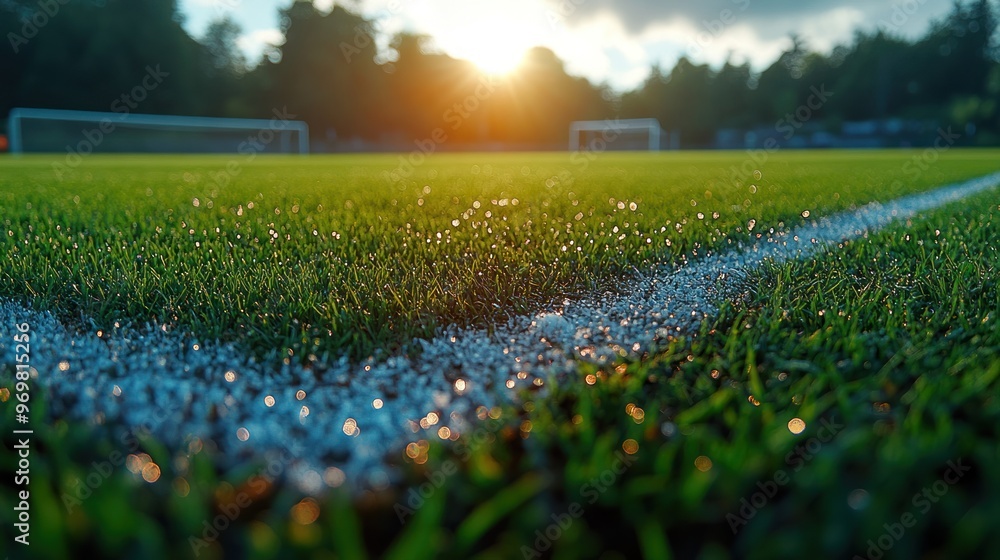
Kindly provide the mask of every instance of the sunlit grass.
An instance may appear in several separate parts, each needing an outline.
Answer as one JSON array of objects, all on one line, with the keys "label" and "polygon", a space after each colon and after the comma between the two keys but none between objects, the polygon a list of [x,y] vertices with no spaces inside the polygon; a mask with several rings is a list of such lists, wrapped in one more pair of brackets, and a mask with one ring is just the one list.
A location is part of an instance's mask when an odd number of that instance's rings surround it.
[{"label": "sunlit grass", "polygon": [[[826,556],[860,557],[908,512],[917,524],[892,540],[892,556],[984,557],[1000,546],[992,521],[1000,517],[1000,478],[997,474],[1000,378],[1000,211],[996,189],[808,259],[763,268],[750,300],[727,305],[696,334],[677,338],[649,361],[580,367],[579,379],[550,379],[544,398],[526,392],[517,405],[479,414],[482,425],[452,445],[431,436],[392,460],[406,473],[404,485],[351,498],[338,490],[310,502],[281,479],[266,488],[198,557],[314,557],[320,549],[355,558],[361,550],[390,557],[520,558],[537,546],[553,557],[665,557],[793,558],[821,546]],[[996,170],[992,152],[954,152],[905,186],[891,187],[909,153],[785,154],[762,167],[756,195],[711,177],[739,155],[603,156],[562,188],[534,182],[569,165],[562,156],[448,156],[401,189],[376,178],[395,161],[376,157],[262,161],[246,168],[235,186],[211,187],[196,182],[221,166],[221,159],[96,159],[65,185],[48,180],[45,160],[3,161],[3,295],[26,298],[38,306],[91,313],[99,320],[152,318],[253,344],[294,345],[285,329],[341,297],[369,305],[343,308],[342,332],[389,317],[402,331],[320,344],[330,352],[365,348],[429,330],[445,319],[493,321],[492,299],[474,282],[515,283],[502,314],[600,283],[626,267],[666,263],[746,237],[746,220],[757,220],[754,233],[801,223],[803,209],[815,215]],[[210,448],[191,451],[182,475],[170,450],[142,433],[134,450],[160,469],[155,483],[123,468],[111,469],[92,495],[68,511],[65,500],[121,446],[120,427],[87,427],[55,419],[37,423],[32,469],[33,551],[55,558],[86,551],[99,556],[190,557],[191,542],[262,466],[219,473]],[[942,481],[951,460],[972,467],[924,510],[912,497]],[[400,522],[397,507],[444,472],[450,474]],[[456,299],[423,288],[448,275],[470,295]],[[740,511],[773,481],[780,472],[789,476],[760,506]],[[549,541],[538,537],[575,508],[583,512]],[[381,307],[364,298],[380,298],[387,282],[407,298]],[[4,406],[2,434],[14,430],[13,407]],[[0,462],[4,480],[13,480],[14,454]],[[340,233],[342,239],[314,239],[309,228]],[[45,418],[43,396],[33,400],[32,418]],[[571,241],[587,244],[586,255],[560,249]],[[426,241],[428,232],[447,231],[452,242]],[[527,290],[523,278],[535,275],[550,283]],[[528,179],[505,182],[521,166],[529,167]],[[322,296],[299,305],[307,290],[323,290]],[[7,500],[0,521],[14,523]],[[273,243],[261,237],[270,228],[280,233]]]},{"label": "sunlit grass", "polygon": [[[349,499],[339,491],[302,506],[302,496],[289,485],[269,486],[199,557],[217,558],[238,549],[251,558],[310,557],[322,549],[354,558],[361,549],[389,557],[521,557],[540,546],[556,557],[608,556],[660,558],[668,548],[677,557],[795,558],[819,545],[829,557],[866,557],[872,542],[891,542],[893,558],[932,554],[943,557],[986,556],[1000,544],[992,523],[1000,514],[997,438],[1000,421],[1000,285],[1000,208],[994,190],[805,261],[794,261],[759,271],[757,292],[749,301],[727,306],[695,336],[680,337],[651,361],[582,368],[578,379],[550,380],[545,398],[526,393],[518,406],[481,414],[482,427],[450,446],[432,438],[394,460],[408,472],[404,486]],[[178,482],[168,450],[143,436],[140,449],[163,470],[158,482],[148,483],[125,469],[115,469],[88,498],[67,514],[61,496],[76,495],[75,479],[84,479],[120,445],[115,433],[57,422],[36,427],[40,450],[32,463],[33,534],[46,535],[35,548],[57,558],[82,549],[104,556],[191,557],[191,541],[261,466],[218,474],[207,448],[191,454],[188,478]],[[932,501],[913,498],[944,480],[951,460],[971,468]],[[909,512],[917,524],[888,541],[889,528]],[[583,512],[564,528],[549,529],[571,511]],[[13,408],[5,407],[3,434],[13,428]],[[411,503],[420,486],[440,488]],[[8,455],[1,470],[12,474],[14,455]],[[412,508],[400,525],[397,504]]]},{"label": "sunlit grass", "polygon": [[622,154],[481,154],[432,156],[416,167],[401,164],[402,156],[354,156],[235,159],[227,157],[92,157],[57,181],[50,156],[2,159],[0,181],[0,296],[23,298],[68,318],[89,317],[105,328],[117,320],[154,321],[183,328],[202,338],[240,341],[256,352],[304,360],[394,353],[448,323],[484,326],[605,285],[636,267],[675,263],[777,229],[785,229],[829,212],[995,171],[996,151],[950,151],[920,173],[907,173],[921,152],[862,152],[776,153],[756,162],[744,153]]}]

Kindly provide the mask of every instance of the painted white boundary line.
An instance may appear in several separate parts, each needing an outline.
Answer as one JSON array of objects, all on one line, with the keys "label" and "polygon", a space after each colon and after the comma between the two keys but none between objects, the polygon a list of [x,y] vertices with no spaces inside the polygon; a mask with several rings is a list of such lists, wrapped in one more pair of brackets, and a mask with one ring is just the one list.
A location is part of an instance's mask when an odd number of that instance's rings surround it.
[{"label": "painted white boundary line", "polygon": [[[745,290],[747,273],[767,261],[779,262],[810,256],[821,249],[877,230],[891,223],[989,189],[1000,183],[1000,172],[985,177],[819,219],[813,223],[733,251],[711,255],[680,268],[622,280],[618,295],[606,294],[566,304],[557,312],[513,318],[490,334],[480,329],[448,329],[436,338],[420,342],[424,352],[417,358],[399,357],[380,363],[349,364],[345,359],[317,370],[254,363],[235,345],[207,344],[162,328],[121,328],[97,338],[94,333],[80,334],[67,329],[53,315],[28,310],[9,301],[0,301],[0,326],[28,322],[32,330],[32,362],[49,393],[51,415],[123,424],[127,427],[149,426],[159,439],[180,450],[192,439],[213,440],[234,463],[252,456],[269,461],[289,450],[294,458],[282,470],[305,491],[321,491],[323,469],[332,465],[344,470],[353,484],[382,486],[390,481],[383,457],[400,452],[407,442],[436,435],[439,428],[447,425],[453,433],[464,433],[477,406],[490,406],[551,375],[574,373],[578,361],[604,362],[627,356],[635,359],[670,334],[693,328],[716,311],[716,304]],[[0,363],[13,363],[12,337],[0,336]],[[425,430],[416,425],[433,411],[440,420]]]}]

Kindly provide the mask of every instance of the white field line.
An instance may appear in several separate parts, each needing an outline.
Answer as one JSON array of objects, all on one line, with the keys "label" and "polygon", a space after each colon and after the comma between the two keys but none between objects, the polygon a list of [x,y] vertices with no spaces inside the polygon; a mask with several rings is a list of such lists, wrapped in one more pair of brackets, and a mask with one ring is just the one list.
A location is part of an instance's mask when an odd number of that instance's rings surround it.
[{"label": "white field line", "polygon": [[[491,334],[481,329],[448,329],[439,337],[421,342],[423,355],[353,365],[345,360],[315,369],[254,363],[235,344],[201,343],[163,327],[119,328],[100,337],[66,328],[52,314],[30,310],[10,301],[0,301],[0,323],[5,330],[0,341],[0,362],[11,370],[14,360],[13,325],[27,321],[31,326],[31,359],[37,383],[47,388],[52,416],[119,425],[121,430],[144,426],[181,455],[194,437],[216,446],[235,464],[252,457],[271,462],[284,455],[282,471],[304,491],[319,492],[324,485],[324,468],[341,468],[353,486],[384,486],[391,479],[384,457],[399,454],[408,441],[435,437],[443,425],[454,434],[468,432],[476,408],[516,398],[516,393],[555,375],[575,373],[577,361],[606,362],[623,357],[638,358],[671,333],[693,329],[723,301],[747,290],[747,272],[766,262],[806,257],[821,250],[1000,184],[999,173],[823,218],[789,232],[758,240],[741,250],[709,255],[675,270],[659,270],[623,280],[617,294],[603,294],[577,302],[564,302],[563,309],[533,316],[514,317]],[[417,425],[433,411],[440,420],[425,430]]]}]

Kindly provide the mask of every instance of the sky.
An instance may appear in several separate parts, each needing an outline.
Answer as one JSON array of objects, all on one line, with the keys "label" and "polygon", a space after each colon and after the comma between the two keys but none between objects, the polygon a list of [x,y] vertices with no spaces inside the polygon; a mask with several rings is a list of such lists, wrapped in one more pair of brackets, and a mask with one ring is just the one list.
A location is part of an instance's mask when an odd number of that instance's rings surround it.
[{"label": "sky", "polygon": [[[796,32],[812,50],[827,52],[838,44],[850,43],[855,29],[884,29],[910,38],[922,34],[932,20],[942,17],[949,9],[953,0],[434,0],[350,0],[336,3],[374,19],[385,46],[392,34],[405,30],[430,35],[437,49],[458,58],[469,59],[489,71],[503,72],[515,67],[522,54],[532,46],[548,46],[565,62],[569,72],[622,91],[636,87],[646,78],[653,63],[669,70],[681,55],[718,67],[729,58],[737,63],[748,61],[757,71],[766,67],[790,44],[789,35]],[[292,0],[179,0],[187,30],[198,38],[211,21],[229,12],[245,31],[239,43],[251,61],[258,60],[265,46],[282,42],[277,13]],[[318,7],[329,9],[334,1],[317,0]]]}]

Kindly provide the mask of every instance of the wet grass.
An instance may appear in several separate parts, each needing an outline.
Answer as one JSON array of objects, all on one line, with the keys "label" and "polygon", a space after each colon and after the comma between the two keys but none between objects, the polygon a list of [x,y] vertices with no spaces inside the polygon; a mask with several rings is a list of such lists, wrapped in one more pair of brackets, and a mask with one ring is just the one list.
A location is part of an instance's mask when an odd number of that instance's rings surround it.
[{"label": "wet grass", "polygon": [[[77,494],[73,481],[85,478],[123,444],[114,427],[95,429],[59,421],[37,428],[39,444],[32,468],[33,532],[39,536],[32,550],[58,557],[80,550],[111,557],[191,557],[207,521],[225,513],[245,494],[252,499],[214,540],[197,549],[200,557],[309,558],[325,553],[336,557],[453,558],[800,558],[804,554],[844,558],[987,557],[1000,546],[994,520],[1000,517],[1000,450],[1000,327],[1000,208],[996,189],[810,259],[763,268],[751,300],[727,306],[696,335],[677,339],[651,361],[580,370],[578,379],[549,380],[547,397],[525,392],[517,408],[480,410],[482,427],[446,447],[431,432],[396,460],[407,472],[407,484],[349,499],[339,491],[311,502],[287,484],[253,484],[262,464],[219,474],[208,448],[178,458],[147,437],[127,452],[146,452],[165,470],[152,485],[118,467],[69,514],[60,496]],[[821,212],[847,200],[831,201],[833,189],[816,187],[830,206],[803,199],[756,215],[759,221],[791,220],[805,207]],[[0,431],[11,449],[12,409],[7,406]],[[672,238],[692,249],[700,229],[684,226],[687,233]],[[0,517],[9,528],[13,504],[4,492]],[[980,174],[966,163],[955,167],[948,179]],[[13,479],[13,455],[2,461],[3,480]]]},{"label": "wet grass", "polygon": [[238,341],[257,354],[305,361],[390,354],[410,349],[414,337],[429,337],[443,324],[487,326],[514,314],[537,311],[546,304],[609,285],[632,268],[674,262],[775,229],[788,229],[814,216],[995,171],[996,151],[950,151],[934,155],[934,165],[924,165],[920,152],[777,152],[756,163],[743,153],[609,154],[570,157],[566,154],[480,154],[435,156],[403,178],[396,170],[399,156],[229,159],[222,157],[92,157],[57,179],[49,156],[0,159],[0,296],[18,298],[70,320],[88,317],[107,330],[115,321],[154,322],[179,327],[204,340]]}]

